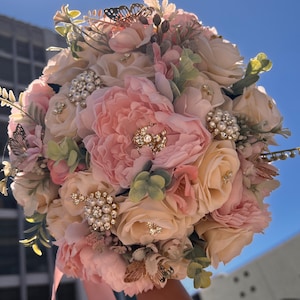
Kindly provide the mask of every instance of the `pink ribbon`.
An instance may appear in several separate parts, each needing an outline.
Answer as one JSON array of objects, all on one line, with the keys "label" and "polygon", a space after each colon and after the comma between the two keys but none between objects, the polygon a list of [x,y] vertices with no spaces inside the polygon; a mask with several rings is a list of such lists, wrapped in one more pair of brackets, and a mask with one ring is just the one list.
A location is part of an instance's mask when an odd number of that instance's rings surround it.
[{"label": "pink ribbon", "polygon": [[[96,283],[89,281],[83,281],[83,283],[86,293],[88,300],[116,300],[113,291],[109,285],[103,282],[99,284],[100,283]],[[56,298],[56,293],[61,280],[63,276],[63,272],[61,272],[55,265],[52,291],[51,300],[55,300]]]}]

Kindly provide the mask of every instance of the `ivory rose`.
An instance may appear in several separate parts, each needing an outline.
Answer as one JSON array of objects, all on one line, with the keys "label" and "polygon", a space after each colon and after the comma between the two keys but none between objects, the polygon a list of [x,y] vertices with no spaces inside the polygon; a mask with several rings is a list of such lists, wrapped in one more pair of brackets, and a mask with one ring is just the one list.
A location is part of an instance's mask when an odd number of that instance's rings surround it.
[{"label": "ivory rose", "polygon": [[240,254],[241,250],[247,245],[251,243],[254,233],[244,228],[237,228],[225,227],[221,224],[215,221],[209,219],[201,221],[195,226],[195,230],[199,236],[205,240],[207,244],[206,249],[206,253],[208,257],[211,261],[211,265],[216,269],[220,262],[227,263],[232,259]]},{"label": "ivory rose", "polygon": [[48,211],[46,218],[49,232],[56,240],[59,240],[63,238],[66,234],[66,230],[67,228],[70,224],[82,222],[82,217],[78,216],[79,215],[73,216],[71,215],[62,204],[62,202],[60,198],[56,199],[55,199],[50,203]]},{"label": "ivory rose", "polygon": [[124,86],[124,80],[126,76],[138,76],[150,78],[150,79],[154,77],[154,70],[153,63],[150,58],[150,57],[145,54],[138,52],[133,52],[127,55],[119,53],[105,54],[99,57],[95,65],[91,67],[101,78],[105,86]]},{"label": "ivory rose", "polygon": [[57,198],[57,194],[58,188],[51,180],[44,175],[39,175],[35,173],[19,173],[14,177],[14,181],[11,185],[12,192],[16,200],[20,205],[24,207],[24,214],[27,216],[32,216],[35,211],[43,214],[48,211],[48,206],[53,199]]},{"label": "ivory rose", "polygon": [[114,191],[112,187],[104,182],[99,181],[95,179],[90,171],[80,171],[68,175],[68,176],[61,188],[60,187],[59,193],[61,200],[62,204],[71,216],[78,216],[83,214],[84,202],[80,202],[79,204],[75,205],[73,200],[71,197],[72,194],[76,194],[88,197],[91,193],[95,193],[97,191],[106,192],[109,194],[114,194]]},{"label": "ivory rose", "polygon": [[227,201],[232,189],[232,183],[239,169],[240,165],[239,159],[235,147],[234,142],[227,140],[220,141],[214,140],[209,147],[203,157],[201,157],[195,164],[198,168],[198,177],[199,187],[197,197],[199,200],[199,214],[202,215],[219,208]]},{"label": "ivory rose", "polygon": [[[132,202],[129,198],[120,204],[119,213],[116,226],[117,227],[116,234],[124,245],[137,244],[146,245],[153,242],[176,238],[180,239],[188,235],[193,229],[193,218],[185,215],[180,212],[176,204],[171,197],[167,197],[165,200],[161,201],[154,200],[148,197],[147,197],[136,203]],[[160,228],[156,233],[154,232],[156,228]],[[153,226],[154,233],[150,233]]]},{"label": "ivory rose", "polygon": [[153,33],[153,25],[145,25],[139,22],[133,22],[131,26],[117,32],[110,38],[109,43],[110,48],[114,51],[118,53],[125,53],[138,48],[144,45],[149,42],[151,37]]},{"label": "ivory rose", "polygon": [[208,39],[203,35],[198,35],[195,39],[196,44],[198,53],[201,56],[202,60],[198,67],[200,71],[207,75],[210,79],[215,81],[222,86],[229,86],[241,79],[244,73],[243,68],[243,59],[240,54],[236,46],[225,40],[221,37],[216,36]]},{"label": "ivory rose", "polygon": [[[68,96],[70,84],[66,84],[60,89],[59,93],[55,94],[50,100],[49,104],[49,108],[46,114],[45,119],[45,123],[48,130],[47,139],[52,139],[58,142],[63,140],[66,137],[78,138],[77,135],[76,117],[77,110],[80,110],[80,106],[75,105],[69,101]],[[64,106],[60,113],[56,113],[57,106],[62,105]]]},{"label": "ivory rose", "polygon": [[282,117],[278,109],[274,100],[268,95],[263,87],[259,86],[260,87],[252,86],[245,88],[243,94],[235,99],[234,98],[233,105],[233,113],[237,115],[246,115],[251,125],[258,125],[261,131],[268,132],[276,127],[281,126],[282,121]]},{"label": "ivory rose", "polygon": [[97,58],[91,48],[87,47],[84,51],[79,54],[84,57],[77,59],[74,58],[70,49],[66,48],[62,50],[48,60],[47,66],[43,69],[44,78],[48,83],[62,85],[69,82],[79,74],[83,72],[87,68],[95,63]]}]

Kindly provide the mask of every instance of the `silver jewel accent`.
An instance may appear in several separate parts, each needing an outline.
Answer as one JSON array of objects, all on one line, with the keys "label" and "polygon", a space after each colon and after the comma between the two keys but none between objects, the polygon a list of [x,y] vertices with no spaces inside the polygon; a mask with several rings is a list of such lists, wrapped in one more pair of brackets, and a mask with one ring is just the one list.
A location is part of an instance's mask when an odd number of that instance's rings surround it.
[{"label": "silver jewel accent", "polygon": [[104,86],[100,78],[93,70],[89,69],[79,74],[71,81],[71,85],[69,89],[68,97],[70,102],[75,105],[79,105],[83,108],[87,107],[86,106],[86,102],[85,101],[88,96],[97,89],[98,89]]},{"label": "silver jewel accent", "polygon": [[61,114],[66,107],[66,104],[62,102],[56,102],[53,110],[52,113],[55,115]]},{"label": "silver jewel accent", "polygon": [[116,223],[116,219],[118,215],[118,206],[115,202],[114,197],[106,192],[97,191],[92,194],[91,192],[89,196],[85,196],[81,194],[73,193],[71,194],[71,198],[73,201],[74,205],[78,205],[84,201],[84,217],[87,221],[92,231],[99,231],[101,232],[110,230],[112,226]]},{"label": "silver jewel accent", "polygon": [[259,160],[261,160],[265,162],[271,162],[281,160],[285,160],[288,158],[292,158],[296,157],[297,154],[300,155],[300,147],[295,148],[278,151],[265,153],[260,154]]},{"label": "silver jewel accent", "polygon": [[149,234],[153,236],[161,233],[162,231],[162,227],[161,227],[156,224],[152,222],[147,222],[147,226],[149,230]]},{"label": "silver jewel accent", "polygon": [[148,129],[154,126],[156,124],[151,124],[138,129],[137,130],[134,135],[132,140],[137,149],[139,149],[143,147],[143,146],[147,146],[151,149],[154,154],[161,151],[165,146],[166,148],[167,138],[167,133],[165,129],[161,132],[156,134],[152,134],[148,132]]},{"label": "silver jewel accent", "polygon": [[240,127],[238,124],[237,119],[236,117],[231,115],[228,111],[224,111],[220,109],[216,109],[208,113],[206,118],[208,130],[212,133],[213,137],[220,140],[231,140],[236,141],[239,139],[240,133]]}]

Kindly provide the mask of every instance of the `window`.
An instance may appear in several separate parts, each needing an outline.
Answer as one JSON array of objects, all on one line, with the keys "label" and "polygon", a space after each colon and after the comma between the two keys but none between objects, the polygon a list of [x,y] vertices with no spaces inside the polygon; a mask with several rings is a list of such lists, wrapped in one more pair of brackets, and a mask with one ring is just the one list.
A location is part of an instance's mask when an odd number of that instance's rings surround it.
[{"label": "window", "polygon": [[4,51],[3,52],[11,54],[13,52],[12,39],[11,37],[7,37],[2,35],[0,35],[0,51]]},{"label": "window", "polygon": [[17,63],[18,77],[18,83],[26,85],[30,83],[32,79],[31,72],[31,68],[30,64],[26,63],[19,62]]},{"label": "window", "polygon": [[17,55],[24,58],[28,58],[29,60],[30,56],[30,46],[28,42],[25,42],[17,40],[16,44],[17,50]]},{"label": "window", "polygon": [[8,59],[6,58],[0,57],[0,79],[7,81],[12,82],[14,78],[13,77],[13,61],[12,59]]},{"label": "window", "polygon": [[33,48],[33,57],[35,61],[41,62],[45,62],[46,60],[45,49],[42,47],[34,45]]}]

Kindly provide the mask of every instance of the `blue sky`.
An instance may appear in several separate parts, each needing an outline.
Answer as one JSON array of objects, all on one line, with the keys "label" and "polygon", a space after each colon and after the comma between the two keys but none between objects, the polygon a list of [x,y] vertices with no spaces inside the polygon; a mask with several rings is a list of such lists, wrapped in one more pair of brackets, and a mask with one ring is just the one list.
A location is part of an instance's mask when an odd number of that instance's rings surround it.
[{"label": "blue sky", "polygon": [[[300,67],[300,20],[299,16],[300,6],[300,1],[296,0],[279,1],[269,0],[253,0],[249,1],[233,0],[173,0],[177,7],[195,13],[205,25],[216,27],[220,35],[237,45],[246,62],[260,52],[265,52],[273,63],[273,69],[269,72],[262,75],[260,83],[275,100],[284,117],[284,126],[289,128],[292,132],[292,137],[287,140],[280,138],[276,139],[280,146],[278,150],[300,146],[300,97],[299,93],[300,79],[299,73]],[[300,200],[298,188],[300,183],[299,177],[300,163],[300,156],[283,162],[276,163],[280,171],[278,178],[281,182],[281,187],[274,192],[267,200],[270,205],[270,209],[273,215],[273,219],[269,227],[263,235],[257,235],[251,245],[246,247],[240,256],[235,259],[225,267],[220,267],[218,272],[230,271],[235,269],[259,256],[300,232]],[[61,5],[68,3],[71,9],[78,9],[85,13],[90,9],[107,8],[106,1],[98,0],[70,0],[66,2],[59,0],[28,0],[24,1],[16,0],[6,0],[1,2],[0,14],[7,15],[15,18],[41,27],[52,28],[52,17],[56,11],[60,9]],[[110,0],[109,6],[129,5],[131,1]]]}]

